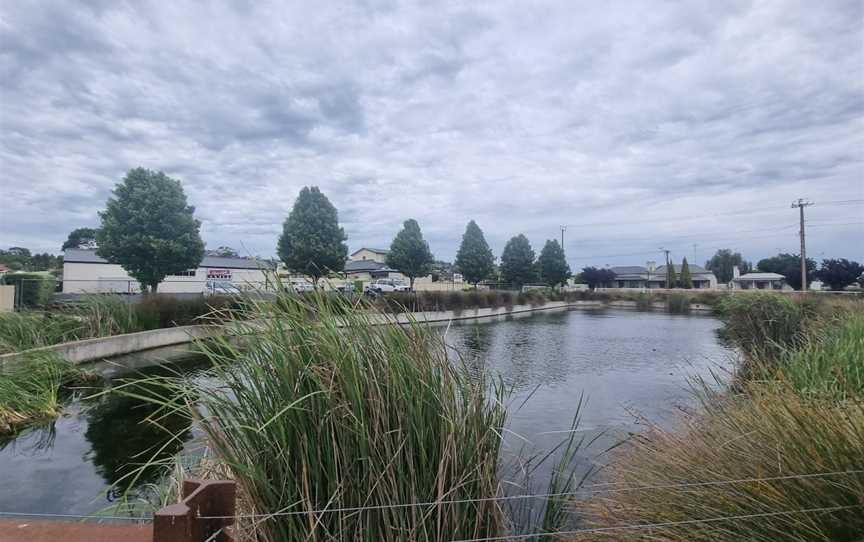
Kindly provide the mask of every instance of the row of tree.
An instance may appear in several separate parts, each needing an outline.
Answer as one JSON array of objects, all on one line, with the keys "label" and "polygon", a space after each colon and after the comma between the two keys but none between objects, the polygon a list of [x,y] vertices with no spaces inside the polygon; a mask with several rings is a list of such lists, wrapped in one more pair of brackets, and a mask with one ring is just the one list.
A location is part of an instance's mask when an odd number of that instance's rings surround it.
[{"label": "row of tree", "polygon": [[[97,254],[112,263],[119,264],[147,290],[154,291],[165,277],[198,266],[206,252],[200,234],[200,221],[194,217],[194,207],[189,205],[180,182],[160,172],[135,167],[116,185],[100,216],[100,228],[80,228],[71,232],[62,249],[97,246]],[[498,266],[481,229],[473,220],[468,223],[453,267],[436,262],[416,220],[408,219],[391,243],[387,264],[408,276],[412,285],[417,277],[456,270],[471,284],[493,280],[520,286],[539,281],[554,286],[564,283],[571,275],[563,248],[556,240],[547,240],[538,258],[527,238],[522,233],[510,239],[505,246]],[[345,232],[338,224],[338,211],[317,187],[303,187],[285,223],[276,248],[280,258],[290,270],[318,279],[330,273],[343,271],[348,251]],[[861,265],[845,260],[825,260],[817,273],[815,261],[807,260],[808,270],[834,288],[843,288],[861,276]],[[0,253],[0,263],[24,270],[50,269],[58,263],[50,254],[32,256],[26,248],[14,247]],[[746,273],[752,267],[737,253],[721,249],[705,264],[723,283],[731,280],[734,266]],[[757,269],[783,274],[790,285],[801,287],[797,255],[782,254],[758,262]],[[610,270],[589,267],[582,270],[580,279],[592,286],[611,282]],[[689,287],[692,283],[689,267],[685,259],[679,278],[671,265],[667,268],[668,284]],[[221,247],[212,254],[230,256],[238,255],[229,247]]]},{"label": "row of tree", "polygon": [[[290,270],[313,277],[315,281],[329,273],[342,271],[347,257],[347,236],[338,223],[338,212],[326,196],[316,187],[303,187],[285,223],[276,249],[280,258]],[[467,225],[456,259],[454,269],[461,273],[466,281],[474,285],[487,279],[498,280],[519,286],[540,280],[552,285],[564,283],[571,275],[563,249],[557,242],[549,239],[537,259],[528,239],[522,233],[512,238],[505,247],[500,266],[496,267],[495,258],[479,226],[472,220]],[[412,288],[416,278],[434,274],[436,262],[416,220],[408,219],[392,241],[386,262],[388,266],[399,271],[408,278]]]},{"label": "row of tree", "polygon": [[0,264],[4,265],[9,269],[13,271],[49,271],[62,267],[62,256],[55,256],[46,252],[33,254],[29,249],[22,247],[11,247],[6,250],[0,249]]}]

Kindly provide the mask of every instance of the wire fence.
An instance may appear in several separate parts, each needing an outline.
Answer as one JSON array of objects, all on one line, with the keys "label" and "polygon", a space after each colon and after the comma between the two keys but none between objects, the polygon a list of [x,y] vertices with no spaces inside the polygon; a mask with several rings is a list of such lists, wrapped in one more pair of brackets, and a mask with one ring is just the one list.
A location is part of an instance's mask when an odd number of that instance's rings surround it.
[{"label": "wire fence", "polygon": [[[443,499],[421,502],[395,503],[365,506],[293,510],[287,508],[276,512],[255,514],[211,515],[200,515],[196,519],[205,520],[247,519],[264,520],[282,516],[311,515],[320,515],[332,513],[352,513],[388,509],[441,506],[485,502],[497,502],[528,499],[542,499],[571,498],[611,493],[685,489],[725,485],[787,481],[860,476],[864,475],[864,469],[852,470],[782,475],[767,477],[757,477],[631,486],[622,486],[617,483],[599,483],[581,487],[569,492],[504,495],[463,499]],[[128,521],[152,521],[153,515],[126,516],[90,514],[38,513],[0,511],[0,517],[23,517],[53,519],[105,520]],[[796,511],[768,513],[777,515],[797,512]],[[477,539],[479,540],[503,540],[514,538],[505,538]],[[864,504],[850,507],[864,507]],[[557,534],[573,534],[569,532]],[[522,537],[530,535],[518,535]]]}]

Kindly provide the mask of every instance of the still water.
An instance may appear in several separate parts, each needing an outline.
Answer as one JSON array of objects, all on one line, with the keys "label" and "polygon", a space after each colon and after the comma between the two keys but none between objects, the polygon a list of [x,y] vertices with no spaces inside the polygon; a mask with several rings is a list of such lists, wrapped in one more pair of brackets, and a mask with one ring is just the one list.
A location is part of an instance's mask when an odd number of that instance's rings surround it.
[{"label": "still water", "polygon": [[[606,436],[596,449],[584,451],[585,461],[602,462],[596,455],[606,443],[641,428],[643,418],[666,425],[674,424],[679,412],[694,404],[687,382],[694,376],[706,377],[729,366],[732,352],[722,346],[715,335],[720,323],[711,317],[617,310],[548,312],[505,321],[453,325],[445,330],[447,343],[459,351],[470,369],[499,375],[513,391],[510,400],[516,410],[510,416],[508,444],[511,451],[519,447],[545,449],[560,441],[584,395],[579,429],[589,435],[605,432]],[[73,402],[61,418],[0,445],[0,511],[83,514],[105,509],[115,497],[109,487],[162,449],[155,457],[167,459],[179,452],[194,453],[199,449],[197,432],[178,417],[163,420],[180,438],[168,441],[163,431],[139,422],[153,412],[151,408],[133,399],[109,395],[92,402]],[[158,472],[154,469],[139,476],[138,485],[155,482]],[[201,369],[191,362],[182,366],[187,372]]]}]

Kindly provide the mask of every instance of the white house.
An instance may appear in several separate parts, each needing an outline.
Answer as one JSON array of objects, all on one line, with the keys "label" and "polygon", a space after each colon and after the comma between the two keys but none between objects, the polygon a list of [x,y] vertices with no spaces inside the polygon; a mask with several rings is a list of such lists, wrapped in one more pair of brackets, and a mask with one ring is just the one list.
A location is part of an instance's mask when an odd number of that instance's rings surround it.
[{"label": "white house", "polygon": [[732,279],[732,288],[747,290],[751,289],[774,290],[781,290],[785,288],[785,276],[776,273],[760,272],[753,272],[737,276]]},{"label": "white house", "polygon": [[[188,270],[178,274],[167,276],[158,287],[158,292],[171,293],[203,293],[229,284],[241,289],[263,289],[266,284],[265,270],[271,270],[275,268],[271,262],[244,258],[205,256],[197,268]],[[137,293],[141,291],[138,282],[133,278],[119,265],[110,263],[98,256],[94,249],[67,249],[64,254],[63,271],[63,293],[107,292],[126,293]]]},{"label": "white house", "polygon": [[386,258],[389,253],[389,250],[383,249],[368,248],[364,247],[359,249],[348,256],[350,261],[372,261],[382,263],[386,263]]}]

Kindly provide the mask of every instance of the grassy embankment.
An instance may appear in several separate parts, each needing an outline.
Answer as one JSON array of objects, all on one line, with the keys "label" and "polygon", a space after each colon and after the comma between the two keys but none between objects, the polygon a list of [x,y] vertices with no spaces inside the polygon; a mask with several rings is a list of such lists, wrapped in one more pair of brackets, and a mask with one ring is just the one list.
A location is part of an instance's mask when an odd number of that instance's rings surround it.
[{"label": "grassy embankment", "polygon": [[62,407],[62,398],[72,384],[81,381],[86,375],[57,356],[49,353],[29,354],[14,362],[0,366],[0,436],[11,435],[31,423],[59,415]]},{"label": "grassy embankment", "polygon": [[16,352],[65,342],[197,323],[215,310],[236,308],[236,301],[229,297],[219,296],[185,300],[178,300],[168,296],[153,296],[138,303],[130,303],[122,296],[96,294],[87,296],[76,302],[58,306],[42,311],[31,310],[0,314],[0,354]]},{"label": "grassy embankment", "polygon": [[[205,300],[179,301],[168,298],[156,298],[137,304],[128,304],[122,297],[93,295],[85,298],[78,303],[45,312],[28,311],[0,314],[0,354],[12,353],[74,340],[101,337],[191,323],[220,306],[225,310],[234,307],[234,302],[226,298],[209,298]],[[18,359],[0,364],[0,435],[13,434],[31,423],[56,416],[60,413],[64,396],[68,395],[72,385],[90,377],[55,354],[47,352],[29,353]]]},{"label": "grassy embankment", "polygon": [[[794,299],[774,294],[757,294],[724,298],[720,308],[725,325],[722,333],[740,347],[745,355],[731,389],[720,393],[705,385],[699,392],[703,408],[675,432],[655,427],[622,447],[614,456],[608,475],[617,488],[655,488],[609,491],[577,505],[600,531],[574,536],[573,540],[754,541],[860,541],[864,530],[864,305],[859,301],[831,299]],[[621,525],[644,526],[621,529]]]},{"label": "grassy embankment", "polygon": [[[344,298],[312,294],[304,296],[283,295],[276,303],[251,302],[244,313],[227,315],[244,339],[241,347],[234,341],[212,339],[201,344],[212,364],[208,378],[191,381],[180,378],[161,379],[163,390],[150,396],[168,412],[185,412],[203,428],[213,461],[238,482],[243,514],[291,513],[257,521],[241,521],[241,533],[256,540],[448,540],[482,538],[512,532],[512,520],[524,503],[489,500],[503,492],[500,455],[507,413],[507,392],[499,382],[469,373],[447,356],[441,335],[424,325],[378,326],[372,310],[352,305]],[[572,432],[548,487],[553,491],[570,491],[575,487],[572,462],[580,444]],[[531,531],[556,529],[564,518],[562,502],[554,502],[534,518]],[[530,472],[544,459],[535,457],[522,464]],[[402,503],[430,503],[417,506],[390,506]],[[140,391],[140,382],[127,385]]]}]

